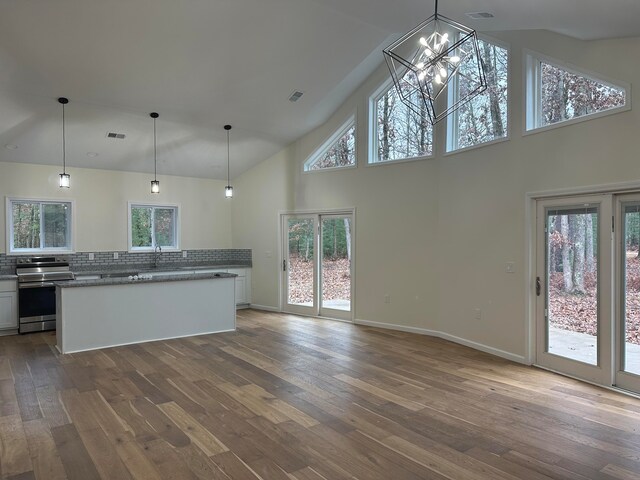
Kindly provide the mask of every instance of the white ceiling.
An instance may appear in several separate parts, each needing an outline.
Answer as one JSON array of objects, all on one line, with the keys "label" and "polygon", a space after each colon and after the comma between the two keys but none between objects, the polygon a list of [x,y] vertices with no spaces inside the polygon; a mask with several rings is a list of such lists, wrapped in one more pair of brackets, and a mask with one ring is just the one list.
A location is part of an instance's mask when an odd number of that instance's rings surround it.
[{"label": "white ceiling", "polygon": [[[67,165],[141,172],[153,172],[151,111],[158,111],[158,173],[224,179],[226,175],[226,135],[222,125],[231,123],[231,176],[236,176],[321,124],[382,61],[381,49],[392,36],[402,33],[433,13],[433,2],[419,0],[0,0],[0,161],[61,164],[61,108],[55,98],[66,95],[72,101],[67,107]],[[640,35],[640,2],[636,0],[594,0],[440,0],[441,13],[482,31],[532,29],[547,29],[584,39]],[[495,19],[473,21],[463,14],[481,11],[492,12]],[[287,100],[294,89],[306,93],[296,104]],[[109,131],[127,134],[125,141],[105,138]]]}]

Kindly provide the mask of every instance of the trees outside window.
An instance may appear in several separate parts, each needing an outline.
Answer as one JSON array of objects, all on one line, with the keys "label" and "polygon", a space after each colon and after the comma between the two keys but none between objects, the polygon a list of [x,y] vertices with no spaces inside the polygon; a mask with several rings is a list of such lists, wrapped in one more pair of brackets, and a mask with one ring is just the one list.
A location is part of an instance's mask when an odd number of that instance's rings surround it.
[{"label": "trees outside window", "polygon": [[71,217],[72,206],[71,202],[63,202],[28,200],[10,199],[8,211],[8,228],[10,232],[10,242],[9,249],[10,253],[19,252],[39,252],[54,251],[59,252],[72,250]]},{"label": "trees outside window", "polygon": [[177,206],[168,206],[134,205],[130,205],[130,242],[129,249],[133,251],[147,251],[152,250],[157,247],[172,249],[178,249],[177,234],[178,228],[177,224],[178,210]]},{"label": "trees outside window", "polygon": [[[508,89],[509,53],[507,49],[485,40],[479,40],[480,55],[485,68],[487,84],[487,89],[459,107],[448,119],[447,138],[447,151],[453,151],[504,138],[508,135]],[[449,103],[453,104],[466,95],[473,86],[469,80],[465,68],[462,64],[449,92]]]},{"label": "trees outside window", "polygon": [[352,167],[356,165],[356,132],[355,117],[352,117],[339,129],[304,163],[304,171],[313,171],[331,169],[346,167]]},{"label": "trees outside window", "polygon": [[588,118],[593,115],[605,113],[611,113],[628,109],[627,98],[628,87],[596,78],[592,75],[571,70],[555,63],[550,59],[542,59],[529,54],[527,58],[528,69],[527,88],[527,130],[531,130],[561,124],[568,121]]},{"label": "trees outside window", "polygon": [[[430,156],[433,154],[433,128],[429,121],[426,106],[418,112],[404,105],[394,85],[386,85],[381,94],[374,96],[371,103],[374,110],[374,126],[372,133],[374,137],[373,150],[369,163],[376,163]],[[415,91],[413,95],[419,95]]]}]

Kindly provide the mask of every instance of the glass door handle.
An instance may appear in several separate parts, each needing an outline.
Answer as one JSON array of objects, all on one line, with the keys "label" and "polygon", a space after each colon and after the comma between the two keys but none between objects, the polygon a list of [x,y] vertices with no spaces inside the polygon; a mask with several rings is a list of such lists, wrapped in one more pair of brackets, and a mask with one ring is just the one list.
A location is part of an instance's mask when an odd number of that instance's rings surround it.
[{"label": "glass door handle", "polygon": [[536,296],[540,296],[541,292],[541,284],[540,277],[536,277]]}]

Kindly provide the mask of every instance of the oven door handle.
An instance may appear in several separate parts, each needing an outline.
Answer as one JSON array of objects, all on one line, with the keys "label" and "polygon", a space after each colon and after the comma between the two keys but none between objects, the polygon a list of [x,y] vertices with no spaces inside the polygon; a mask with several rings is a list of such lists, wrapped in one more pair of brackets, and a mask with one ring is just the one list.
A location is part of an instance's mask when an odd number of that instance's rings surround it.
[{"label": "oven door handle", "polygon": [[38,282],[36,283],[25,283],[19,284],[19,289],[35,288],[50,287],[55,287],[55,283],[49,282]]}]

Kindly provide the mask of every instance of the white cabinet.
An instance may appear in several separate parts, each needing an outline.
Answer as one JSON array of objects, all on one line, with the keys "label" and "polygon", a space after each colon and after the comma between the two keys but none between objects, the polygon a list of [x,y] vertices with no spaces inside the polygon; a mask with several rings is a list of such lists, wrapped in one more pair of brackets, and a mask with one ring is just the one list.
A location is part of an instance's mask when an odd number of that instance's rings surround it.
[{"label": "white cabinet", "polygon": [[236,305],[240,307],[248,307],[251,302],[251,268],[234,268],[228,269],[228,273],[239,275],[236,278]]},{"label": "white cabinet", "polygon": [[17,282],[13,280],[6,281],[0,281],[0,330],[9,329],[14,329],[18,328],[18,315],[17,292]]}]

